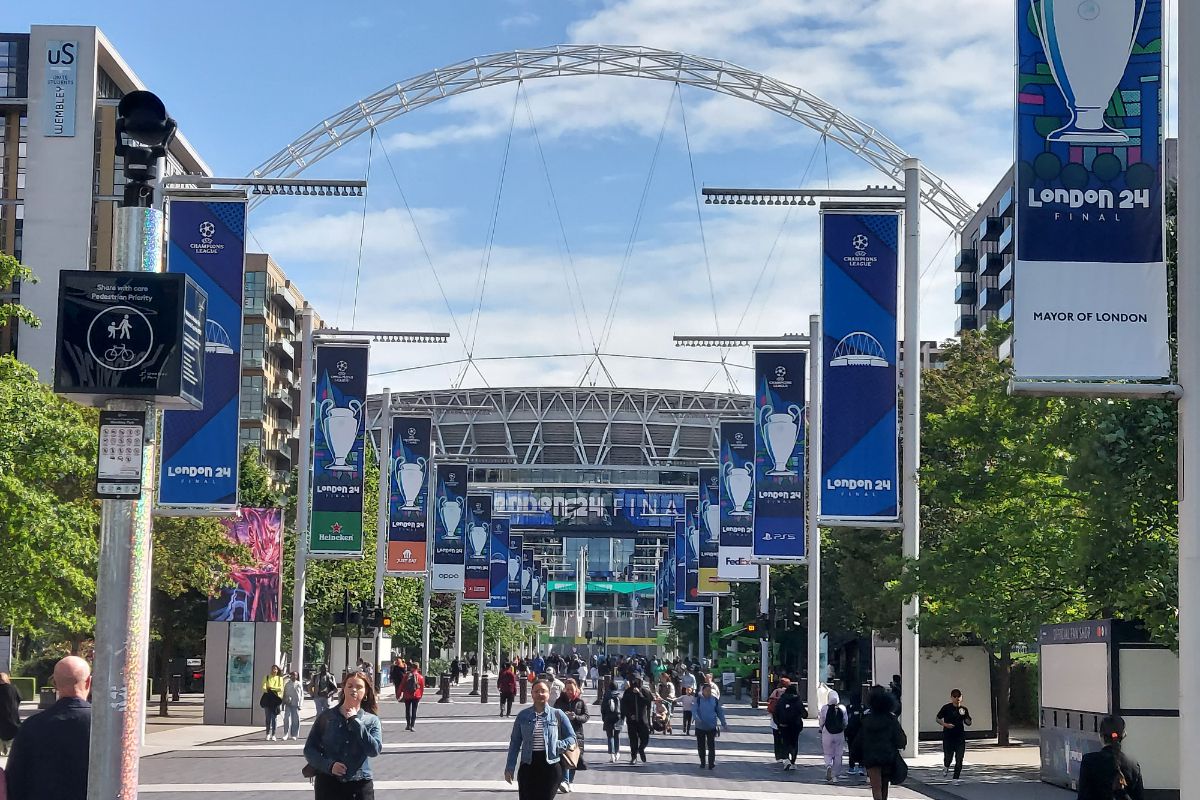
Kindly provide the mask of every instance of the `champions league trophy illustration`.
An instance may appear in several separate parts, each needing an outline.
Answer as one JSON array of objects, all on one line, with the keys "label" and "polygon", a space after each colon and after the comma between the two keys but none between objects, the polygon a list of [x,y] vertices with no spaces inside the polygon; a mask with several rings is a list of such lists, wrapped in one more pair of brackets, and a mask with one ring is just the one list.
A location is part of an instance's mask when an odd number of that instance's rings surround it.
[{"label": "champions league trophy illustration", "polygon": [[701,513],[708,531],[708,542],[715,543],[719,541],[720,523],[720,508],[719,504],[710,503],[705,499]]},{"label": "champions league trophy illustration", "polygon": [[510,583],[515,582],[520,571],[520,558],[510,558],[508,561],[508,577]]},{"label": "champions league trophy illustration", "polygon": [[458,540],[458,526],[463,516],[464,504],[463,498],[450,499],[442,496],[439,500],[439,512],[446,532],[445,539],[450,540]]},{"label": "champions league trophy illustration", "polygon": [[548,591],[548,587],[546,583],[541,583],[540,588],[539,598],[539,602],[545,607],[546,598]]},{"label": "champions league trophy illustration", "polygon": [[767,471],[767,475],[775,476],[796,475],[796,470],[787,468],[788,462],[791,457],[798,439],[801,422],[802,411],[797,405],[791,404],[785,412],[775,413],[771,405],[766,405],[761,409],[759,422],[768,453],[774,464],[773,468]]},{"label": "champions league trophy illustration", "polygon": [[541,601],[541,586],[540,577],[534,574],[531,579],[532,583],[532,587],[531,592],[535,602]]},{"label": "champions league trophy illustration", "polygon": [[1104,120],[1104,113],[1126,69],[1146,5],[1146,0],[1041,0],[1040,5],[1035,4],[1033,15],[1052,75],[1072,113],[1072,120],[1047,136],[1047,140],[1102,145],[1124,144],[1129,140],[1127,135],[1109,126]]},{"label": "champions league trophy illustration", "polygon": [[471,525],[468,536],[470,544],[475,558],[482,558],[484,554],[484,550],[486,546],[490,531],[489,530],[490,526],[486,524],[475,523]]},{"label": "champions league trophy illustration", "polygon": [[754,465],[748,462],[741,468],[737,468],[730,462],[726,462],[723,470],[725,487],[733,505],[733,509],[729,514],[737,516],[747,516],[751,513],[745,510],[745,505],[750,495],[753,485]]},{"label": "champions league trophy illustration", "polygon": [[521,587],[523,593],[529,587],[532,574],[531,570],[526,568],[522,567],[521,572]]},{"label": "champions league trophy illustration", "polygon": [[334,461],[326,467],[332,471],[352,471],[358,468],[346,463],[346,458],[353,446],[358,432],[360,415],[363,405],[358,399],[350,399],[346,407],[338,407],[332,397],[322,400],[319,407],[322,431]]},{"label": "champions league trophy illustration", "polygon": [[424,457],[418,457],[416,462],[408,462],[402,457],[392,459],[392,467],[395,484],[403,500],[402,510],[417,510],[416,501],[425,482],[425,472],[427,461]]}]

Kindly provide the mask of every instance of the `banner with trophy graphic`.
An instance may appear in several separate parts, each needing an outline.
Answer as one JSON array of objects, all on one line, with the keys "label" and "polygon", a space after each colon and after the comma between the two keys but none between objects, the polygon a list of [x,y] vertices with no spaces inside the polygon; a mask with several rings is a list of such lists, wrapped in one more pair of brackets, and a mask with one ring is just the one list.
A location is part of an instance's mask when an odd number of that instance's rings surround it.
[{"label": "banner with trophy graphic", "polygon": [[521,589],[521,619],[528,621],[532,620],[534,585],[534,556],[532,546],[525,545],[522,550]]},{"label": "banner with trophy graphic", "polygon": [[897,381],[897,289],[899,214],[893,211],[838,211],[822,209],[822,424],[820,518],[832,520],[896,520],[899,508]]},{"label": "banner with trophy graphic", "polygon": [[510,526],[508,565],[508,605],[507,612],[510,617],[516,618],[520,616],[522,608],[523,534],[512,534]]},{"label": "banner with trophy graphic", "polygon": [[427,416],[397,415],[392,418],[392,439],[389,465],[389,502],[388,535],[386,554],[386,574],[395,576],[422,575],[427,571],[428,501],[429,472],[432,446],[432,419]]},{"label": "banner with trophy graphic", "polygon": [[488,602],[486,608],[494,610],[508,611],[509,568],[510,570],[509,552],[510,525],[508,518],[495,516],[491,519],[491,534],[489,546],[489,576],[490,582]]},{"label": "banner with trophy graphic", "polygon": [[697,613],[700,609],[690,598],[688,584],[687,570],[689,546],[687,542],[688,535],[686,519],[682,517],[677,519],[673,550],[675,582],[675,600],[673,610],[677,613]]},{"label": "banner with trophy graphic", "polygon": [[714,467],[700,467],[698,471],[698,485],[700,541],[700,555],[698,593],[702,595],[725,595],[731,592],[730,583],[718,579],[720,520],[720,499],[721,493],[720,468]]},{"label": "banner with trophy graphic", "polygon": [[755,352],[756,414],[754,527],[753,554],[756,559],[798,560],[805,557],[805,384],[807,352],[792,350],[761,350]]},{"label": "banner with trophy graphic", "polygon": [[532,586],[531,592],[532,598],[532,614],[534,623],[540,625],[543,623],[543,591],[544,586],[543,579],[543,565],[541,559],[534,558],[533,563]]},{"label": "banner with trophy graphic", "polygon": [[468,464],[463,462],[435,462],[434,527],[434,546],[431,590],[435,592],[463,593],[465,589],[465,551],[463,535],[465,526],[468,482]]},{"label": "banner with trophy graphic", "polygon": [[490,493],[472,493],[468,495],[465,543],[468,549],[465,556],[464,601],[479,602],[488,602],[490,595],[490,579],[489,548],[491,532],[492,497]]},{"label": "banner with trophy graphic", "polygon": [[540,582],[539,591],[540,597],[539,602],[539,606],[542,612],[544,623],[548,622],[549,616],[548,594],[549,580],[549,564],[542,561],[539,567]]},{"label": "banner with trophy graphic", "polygon": [[685,597],[690,604],[697,605],[711,605],[711,598],[700,596],[699,589],[700,538],[699,508],[698,499],[689,497],[685,501],[685,513],[684,517],[686,550],[685,555]]},{"label": "banner with trophy graphic", "polygon": [[1018,69],[1016,86],[1014,224],[1007,229],[1003,215],[986,219],[979,239],[996,242],[996,261],[1014,251],[1012,316],[1015,377],[1031,379],[1158,379],[1170,373],[1164,217],[1163,141],[1167,92],[1163,71],[1163,4],[1161,0],[1017,0]]},{"label": "banner with trophy graphic", "polygon": [[753,545],[755,425],[752,421],[721,420],[719,424],[720,464],[721,481],[718,579],[734,581],[757,581],[759,568],[753,561]]},{"label": "banner with trophy graphic", "polygon": [[362,524],[364,469],[364,436],[363,413],[365,408],[369,349],[366,344],[319,344],[316,349],[316,379],[314,405],[312,505],[308,552],[310,558],[361,558],[363,546]]}]

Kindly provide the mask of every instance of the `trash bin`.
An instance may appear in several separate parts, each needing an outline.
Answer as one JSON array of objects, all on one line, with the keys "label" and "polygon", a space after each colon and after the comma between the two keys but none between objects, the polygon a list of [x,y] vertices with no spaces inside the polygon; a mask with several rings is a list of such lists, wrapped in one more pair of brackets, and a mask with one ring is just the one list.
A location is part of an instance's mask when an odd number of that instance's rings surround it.
[{"label": "trash bin", "polygon": [[54,687],[43,687],[39,689],[38,698],[38,709],[47,709],[54,705],[57,701],[57,693]]}]

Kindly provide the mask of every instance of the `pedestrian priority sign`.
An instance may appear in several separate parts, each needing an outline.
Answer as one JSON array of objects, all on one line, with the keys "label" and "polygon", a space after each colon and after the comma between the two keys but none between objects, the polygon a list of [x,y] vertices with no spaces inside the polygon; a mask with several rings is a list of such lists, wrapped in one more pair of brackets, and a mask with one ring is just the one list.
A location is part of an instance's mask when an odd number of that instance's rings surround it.
[{"label": "pedestrian priority sign", "polygon": [[63,271],[60,275],[58,327],[56,342],[55,392],[72,396],[77,402],[101,405],[108,399],[125,397],[149,400],[161,407],[190,410],[202,407],[207,295],[192,279],[183,274],[118,272]]}]

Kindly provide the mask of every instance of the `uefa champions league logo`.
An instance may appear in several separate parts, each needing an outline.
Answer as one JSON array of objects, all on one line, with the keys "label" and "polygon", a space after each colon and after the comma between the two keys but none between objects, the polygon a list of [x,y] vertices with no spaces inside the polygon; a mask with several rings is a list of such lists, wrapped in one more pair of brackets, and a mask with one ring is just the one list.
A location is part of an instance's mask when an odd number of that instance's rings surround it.
[{"label": "uefa champions league logo", "polygon": [[346,361],[342,360],[337,362],[336,367],[339,374],[344,376],[347,370],[349,365]]},{"label": "uefa champions league logo", "polygon": [[775,368],[775,374],[777,379],[782,379],[786,377],[787,371],[785,366],[780,365]]},{"label": "uefa champions league logo", "polygon": [[869,238],[864,234],[856,234],[852,240],[852,246],[855,251],[857,256],[861,256],[865,255],[865,251],[869,245]]},{"label": "uefa champions league logo", "polygon": [[743,434],[739,432],[734,435],[734,439],[737,444],[742,444],[744,439]]},{"label": "uefa champions league logo", "polygon": [[215,225],[210,221],[204,221],[199,226],[199,235],[207,242],[215,235]]}]

